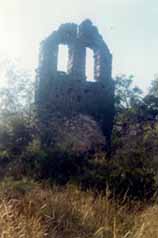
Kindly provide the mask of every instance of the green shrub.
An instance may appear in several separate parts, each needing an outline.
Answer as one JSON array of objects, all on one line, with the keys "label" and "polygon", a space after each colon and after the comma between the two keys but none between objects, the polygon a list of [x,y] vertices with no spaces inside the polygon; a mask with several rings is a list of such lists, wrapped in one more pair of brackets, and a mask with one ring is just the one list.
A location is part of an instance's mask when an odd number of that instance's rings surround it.
[{"label": "green shrub", "polygon": [[147,141],[140,143],[141,138],[130,139],[130,137],[126,138],[127,143],[126,145],[123,137],[119,138],[115,136],[115,142],[117,145],[110,159],[103,154],[97,155],[99,156],[76,155],[72,152],[55,148],[51,145],[46,147],[42,144],[38,135],[27,121],[17,118],[17,121],[13,120],[15,122],[10,124],[10,127],[4,128],[0,132],[0,150],[1,176],[11,176],[17,179],[21,178],[24,176],[33,178],[37,180],[50,180],[51,182],[63,185],[69,182],[79,184],[84,190],[89,189],[95,190],[97,192],[106,192],[107,184],[111,191],[117,196],[124,196],[125,193],[128,197],[144,199],[144,197],[149,198],[153,195],[156,190],[156,186],[155,173],[151,159],[151,152],[146,150],[145,146]]}]

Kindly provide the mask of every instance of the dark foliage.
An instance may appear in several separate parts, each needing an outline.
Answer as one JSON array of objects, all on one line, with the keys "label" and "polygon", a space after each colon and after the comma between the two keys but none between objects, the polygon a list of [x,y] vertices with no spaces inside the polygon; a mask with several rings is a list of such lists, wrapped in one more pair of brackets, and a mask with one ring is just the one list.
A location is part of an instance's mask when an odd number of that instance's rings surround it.
[{"label": "dark foliage", "polygon": [[[15,114],[13,105],[5,110],[4,106],[1,114],[0,133],[0,171],[1,177],[7,176],[11,176],[17,179],[25,176],[33,178],[37,180],[48,180],[52,183],[63,185],[69,182],[79,184],[84,190],[88,189],[92,189],[97,192],[106,192],[107,185],[116,196],[124,197],[125,193],[127,197],[143,199],[149,198],[153,196],[157,189],[158,149],[158,124],[157,120],[158,106],[157,96],[155,95],[156,89],[153,89],[154,95],[150,93],[143,98],[141,90],[136,87],[132,87],[132,78],[123,77],[117,78],[116,84],[116,114],[112,142],[112,151],[110,161],[105,154],[98,153],[92,156],[76,155],[70,151],[61,149],[63,146],[56,148],[51,144],[45,142],[51,140],[47,137],[47,133],[41,138],[37,122],[32,107],[27,106],[29,109],[29,113],[22,113],[21,109],[16,104],[16,112]],[[2,102],[5,106],[6,101]]]}]

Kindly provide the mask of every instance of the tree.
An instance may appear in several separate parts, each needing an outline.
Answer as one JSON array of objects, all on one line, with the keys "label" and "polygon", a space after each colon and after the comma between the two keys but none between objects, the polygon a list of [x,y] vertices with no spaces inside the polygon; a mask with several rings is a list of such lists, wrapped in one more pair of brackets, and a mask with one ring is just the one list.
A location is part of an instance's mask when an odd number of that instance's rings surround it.
[{"label": "tree", "polygon": [[115,80],[115,102],[116,110],[130,109],[134,106],[138,105],[142,100],[142,96],[143,92],[140,88],[136,86],[134,87],[132,86],[133,82],[133,75],[128,76],[124,75],[120,75],[122,76],[117,76]]},{"label": "tree", "polygon": [[149,95],[151,95],[155,97],[158,97],[158,75],[156,75],[155,78],[151,83],[151,85],[149,89]]},{"label": "tree", "polygon": [[[30,117],[32,113],[33,104],[34,100],[34,81],[31,73],[19,68],[19,66],[9,61],[8,61],[4,63],[3,68],[4,68],[3,72],[3,76],[2,80],[4,80],[3,85],[0,89],[0,115],[1,123],[4,119],[6,124],[8,118],[9,119],[12,116],[16,116],[19,114],[23,115]],[[2,73],[1,76],[2,78]]]},{"label": "tree", "polygon": [[34,112],[33,108],[34,98],[34,81],[31,73],[27,72],[19,67],[18,65],[9,61],[3,62],[3,67],[0,68],[4,70],[2,75],[2,70],[0,76],[3,81],[3,85],[0,89],[0,149],[5,150],[16,151],[21,151],[26,144],[31,140],[33,132],[34,122]]}]

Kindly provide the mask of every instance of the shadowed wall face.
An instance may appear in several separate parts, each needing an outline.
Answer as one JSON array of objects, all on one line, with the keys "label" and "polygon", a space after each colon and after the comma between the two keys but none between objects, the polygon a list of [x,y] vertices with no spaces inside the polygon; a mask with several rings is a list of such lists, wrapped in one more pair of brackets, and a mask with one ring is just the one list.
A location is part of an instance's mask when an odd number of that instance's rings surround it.
[{"label": "shadowed wall face", "polygon": [[[90,20],[86,20],[79,25],[68,23],[61,25],[59,29],[51,34],[41,45],[40,59],[37,77],[36,98],[36,102],[38,114],[41,121],[48,123],[52,118],[57,116],[70,118],[75,115],[80,114],[88,116],[95,120],[102,131],[108,144],[110,144],[110,139],[112,130],[114,114],[114,84],[111,77],[112,57],[108,48],[98,31],[96,27],[92,24]],[[67,70],[66,72],[58,71],[57,64],[58,66],[58,60],[59,46],[65,44],[68,48],[68,55]],[[93,52],[94,62],[93,77],[92,81],[88,81],[86,77],[86,66],[89,64],[86,61],[86,52],[88,48]]]}]

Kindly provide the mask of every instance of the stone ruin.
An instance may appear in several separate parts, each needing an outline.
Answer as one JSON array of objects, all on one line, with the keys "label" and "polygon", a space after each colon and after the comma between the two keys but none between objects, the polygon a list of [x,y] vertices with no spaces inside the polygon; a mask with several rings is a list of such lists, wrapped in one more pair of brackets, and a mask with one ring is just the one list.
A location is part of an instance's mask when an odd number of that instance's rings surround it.
[{"label": "stone ruin", "polygon": [[[37,111],[41,122],[48,126],[52,118],[58,118],[62,125],[62,120],[72,119],[74,117],[81,117],[80,115],[86,116],[94,120],[106,140],[106,151],[110,146],[110,140],[112,131],[114,114],[114,83],[111,76],[112,70],[112,56],[107,46],[102,37],[99,33],[97,27],[93,25],[90,20],[85,20],[78,26],[77,24],[71,23],[62,24],[57,31],[55,31],[41,43],[41,48],[39,62],[39,66],[37,73],[35,100],[37,107]],[[59,44],[68,45],[68,57],[67,72],[62,72],[57,70],[58,56]],[[96,82],[87,81],[86,74],[86,48],[93,50],[94,56],[94,81]]]}]

